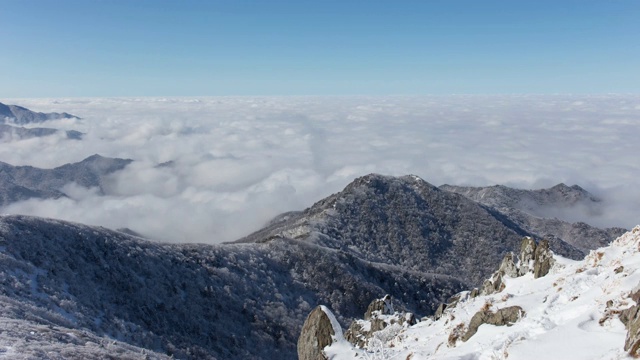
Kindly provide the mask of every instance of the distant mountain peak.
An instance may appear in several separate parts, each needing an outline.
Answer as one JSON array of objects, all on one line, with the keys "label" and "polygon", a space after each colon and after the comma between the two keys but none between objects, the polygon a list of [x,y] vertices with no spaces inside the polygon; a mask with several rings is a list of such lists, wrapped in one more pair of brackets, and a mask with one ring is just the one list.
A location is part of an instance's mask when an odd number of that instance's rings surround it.
[{"label": "distant mountain peak", "polygon": [[16,124],[23,125],[33,123],[40,123],[48,120],[67,119],[80,119],[79,117],[65,112],[59,113],[54,112],[50,113],[35,112],[21,106],[15,105],[6,105],[0,102],[0,121],[4,122],[9,119]]}]

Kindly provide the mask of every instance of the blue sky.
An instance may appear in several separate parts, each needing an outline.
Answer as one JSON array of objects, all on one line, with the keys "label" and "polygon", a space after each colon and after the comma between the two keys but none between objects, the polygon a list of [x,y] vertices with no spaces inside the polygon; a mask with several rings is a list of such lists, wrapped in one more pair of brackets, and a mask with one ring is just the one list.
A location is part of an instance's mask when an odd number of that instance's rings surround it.
[{"label": "blue sky", "polygon": [[193,1],[135,0],[1,0],[0,43],[3,49],[0,55],[0,97],[155,96],[256,95],[372,95],[405,94],[616,93],[639,93],[640,86],[640,0],[594,1],[590,0],[568,1],[457,1],[347,1],[266,0],[258,1],[228,0]]}]

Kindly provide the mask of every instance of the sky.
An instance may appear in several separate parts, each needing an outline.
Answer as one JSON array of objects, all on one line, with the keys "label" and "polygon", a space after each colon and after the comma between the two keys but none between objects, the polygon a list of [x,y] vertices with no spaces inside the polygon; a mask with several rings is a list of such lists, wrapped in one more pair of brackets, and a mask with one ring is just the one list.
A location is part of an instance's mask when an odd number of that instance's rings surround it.
[{"label": "sky", "polygon": [[214,1],[118,0],[1,0],[0,42],[2,49],[0,56],[0,98],[135,96],[375,95],[466,94],[567,94],[638,93],[640,89],[640,2],[633,0],[599,1],[592,0],[488,1],[394,1],[218,0]]}]

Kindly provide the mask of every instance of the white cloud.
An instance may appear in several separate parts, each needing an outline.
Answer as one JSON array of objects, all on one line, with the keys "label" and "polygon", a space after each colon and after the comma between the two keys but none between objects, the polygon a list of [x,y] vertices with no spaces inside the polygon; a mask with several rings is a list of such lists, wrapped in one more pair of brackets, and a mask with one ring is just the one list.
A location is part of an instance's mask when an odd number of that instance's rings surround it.
[{"label": "white cloud", "polygon": [[[548,187],[563,182],[582,186],[606,199],[606,212],[588,220],[599,225],[632,226],[639,222],[640,172],[637,161],[640,145],[635,136],[640,120],[640,96],[606,96],[521,96],[377,97],[319,98],[312,97],[160,99],[28,99],[11,101],[38,111],[63,111],[79,115],[83,120],[50,121],[44,126],[85,132],[84,141],[70,141],[58,136],[7,142],[0,147],[0,162],[49,168],[81,160],[96,153],[104,156],[130,158],[137,161],[112,179],[103,198],[91,191],[71,187],[73,200],[67,199],[28,202],[11,205],[2,212],[36,214],[113,227],[126,227],[166,241],[220,242],[246,235],[280,212],[301,209],[347,185],[355,177],[373,172],[395,175],[415,174],[434,184],[490,185],[502,184],[524,188]],[[156,167],[166,161],[173,161],[172,166]]]}]

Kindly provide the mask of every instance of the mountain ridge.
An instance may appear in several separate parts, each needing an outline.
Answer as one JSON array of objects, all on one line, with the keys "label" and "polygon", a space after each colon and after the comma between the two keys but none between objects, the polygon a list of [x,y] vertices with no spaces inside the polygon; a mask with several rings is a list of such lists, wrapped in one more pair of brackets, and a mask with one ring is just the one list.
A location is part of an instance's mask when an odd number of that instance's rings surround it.
[{"label": "mountain ridge", "polygon": [[72,182],[87,188],[97,187],[100,194],[105,194],[105,177],[110,174],[123,169],[134,160],[128,159],[108,158],[95,154],[79,162],[67,164],[51,169],[45,169],[28,166],[15,166],[0,161],[0,206],[5,206],[13,202],[34,198],[45,199],[54,199],[67,196],[61,189],[66,185]]},{"label": "mountain ridge", "polygon": [[23,107],[16,105],[6,105],[0,102],[0,118],[4,123],[9,118],[14,124],[23,125],[35,123],[41,123],[49,120],[66,119],[81,119],[78,117],[65,112],[59,113],[54,112],[50,113],[35,112]]}]

